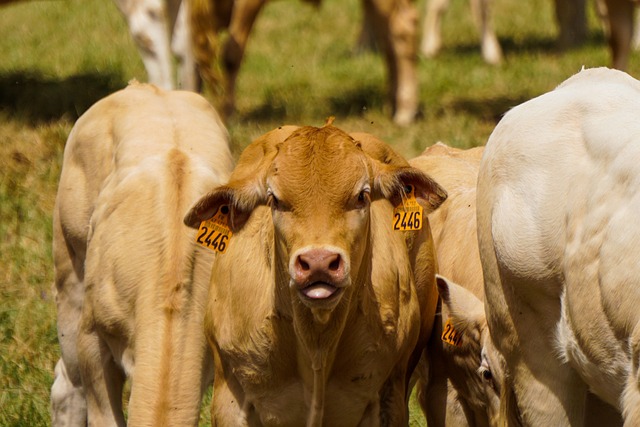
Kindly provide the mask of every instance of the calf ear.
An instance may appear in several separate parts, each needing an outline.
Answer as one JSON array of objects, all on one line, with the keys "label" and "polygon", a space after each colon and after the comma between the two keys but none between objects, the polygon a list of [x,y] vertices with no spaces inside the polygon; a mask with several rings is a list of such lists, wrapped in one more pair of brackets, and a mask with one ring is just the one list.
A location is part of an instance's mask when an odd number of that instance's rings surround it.
[{"label": "calf ear", "polygon": [[376,161],[378,172],[374,181],[374,188],[381,193],[382,197],[387,198],[395,206],[399,205],[407,195],[410,187],[412,187],[417,200],[425,210],[425,215],[427,215],[439,207],[447,199],[447,191],[428,175],[416,168],[409,166],[398,166],[382,164]]},{"label": "calf ear", "polygon": [[485,322],[484,304],[471,292],[459,285],[442,276],[437,274],[436,279],[437,288],[443,304],[447,309],[449,318],[451,318],[456,329],[462,332],[469,331],[480,328]]},{"label": "calf ear", "polygon": [[266,199],[265,195],[249,182],[240,183],[232,182],[228,184],[215,189],[201,198],[189,211],[184,219],[184,223],[188,226],[197,229],[202,221],[210,219],[224,206],[229,207],[230,228],[234,232],[242,228],[257,205],[266,203]]},{"label": "calf ear", "polygon": [[190,210],[184,219],[185,225],[197,229],[202,221],[212,218],[222,206],[228,206],[230,210],[230,226],[234,232],[241,228],[246,222],[257,205],[266,203],[266,191],[264,181],[264,175],[277,152],[279,144],[297,130],[298,126],[282,126],[261,136],[255,140],[243,151],[233,172],[229,183],[215,189],[200,199]]}]

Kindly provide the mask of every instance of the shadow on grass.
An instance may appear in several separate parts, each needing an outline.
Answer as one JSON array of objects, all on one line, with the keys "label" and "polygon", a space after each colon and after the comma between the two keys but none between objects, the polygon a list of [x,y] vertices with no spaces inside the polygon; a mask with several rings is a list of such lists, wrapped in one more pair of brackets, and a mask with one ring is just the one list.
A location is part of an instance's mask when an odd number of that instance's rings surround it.
[{"label": "shadow on grass", "polygon": [[0,111],[17,120],[21,120],[33,125],[40,123],[53,121],[65,118],[72,120],[76,119],[98,100],[123,87],[121,77],[117,75],[92,73],[72,76],[62,79],[49,77],[28,71],[20,71],[9,74],[0,74]]},{"label": "shadow on grass", "polygon": [[520,97],[500,97],[480,99],[471,99],[459,98],[446,105],[444,108],[452,110],[458,113],[464,113],[476,117],[480,120],[497,124],[508,111],[514,107],[530,99],[531,98],[524,95]]},{"label": "shadow on grass", "polygon": [[[358,82],[353,81],[354,87],[348,90],[342,90],[337,86],[325,94],[316,94],[310,97],[304,95],[304,91],[300,91],[293,87],[282,92],[268,94],[263,102],[251,110],[241,113],[241,120],[262,121],[270,121],[297,120],[304,117],[321,115],[350,116],[361,116],[368,110],[381,110],[386,107],[385,88],[372,85],[358,86]],[[297,98],[294,93],[302,93]],[[308,87],[305,91],[312,90]]]},{"label": "shadow on grass", "polygon": [[[602,31],[590,31],[583,43],[573,46],[562,48],[558,45],[558,41],[555,37],[533,36],[521,40],[517,40],[511,37],[505,37],[499,36],[499,42],[503,51],[506,56],[516,56],[523,53],[532,54],[546,54],[551,55],[560,54],[586,47],[591,47],[606,46],[607,42],[606,38]],[[463,56],[479,52],[480,48],[480,42],[464,43],[452,46],[448,49],[455,54]]]}]

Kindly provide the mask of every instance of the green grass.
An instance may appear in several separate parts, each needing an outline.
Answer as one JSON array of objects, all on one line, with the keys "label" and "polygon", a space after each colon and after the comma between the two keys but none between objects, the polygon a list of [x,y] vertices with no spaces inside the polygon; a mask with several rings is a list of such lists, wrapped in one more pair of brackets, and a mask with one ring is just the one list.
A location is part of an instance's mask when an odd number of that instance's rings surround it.
[{"label": "green grass", "polygon": [[[321,125],[327,116],[336,115],[336,125],[348,131],[369,131],[385,140],[409,158],[439,140],[463,148],[484,144],[496,123],[509,108],[552,89],[583,66],[590,67],[609,64],[609,56],[599,24],[590,10],[591,37],[585,46],[567,53],[554,50],[555,26],[551,0],[494,0],[495,24],[507,59],[500,68],[483,64],[466,0],[454,1],[444,23],[444,50],[437,59],[420,61],[419,68],[422,119],[403,129],[392,124],[384,95],[386,83],[383,60],[375,54],[351,55],[360,25],[359,1],[326,0],[320,9],[295,0],[282,0],[269,3],[255,25],[238,83],[238,114],[228,123],[236,154],[258,135],[284,123]],[[49,392],[59,351],[56,337],[54,300],[52,296],[51,217],[64,144],[75,119],[100,98],[124,86],[131,79],[145,80],[145,71],[123,21],[111,0],[49,0],[24,2],[0,8],[0,188],[0,426],[32,426],[49,425]],[[634,54],[628,71],[636,77],[640,71],[640,59]],[[412,404],[412,425],[424,425],[424,420]]]}]

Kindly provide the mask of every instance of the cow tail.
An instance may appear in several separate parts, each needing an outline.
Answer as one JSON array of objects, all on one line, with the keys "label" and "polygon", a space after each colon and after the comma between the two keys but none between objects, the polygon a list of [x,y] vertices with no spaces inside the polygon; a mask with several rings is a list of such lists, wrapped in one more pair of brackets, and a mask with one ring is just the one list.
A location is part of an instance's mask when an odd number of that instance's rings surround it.
[{"label": "cow tail", "polygon": [[215,67],[218,45],[216,18],[214,1],[210,0],[189,0],[189,20],[191,28],[191,34],[194,57],[201,77],[206,85],[211,89],[216,88],[220,79]]},{"label": "cow tail", "polygon": [[505,371],[503,383],[501,389],[499,427],[522,427],[523,425],[518,406],[512,379],[508,372]]}]

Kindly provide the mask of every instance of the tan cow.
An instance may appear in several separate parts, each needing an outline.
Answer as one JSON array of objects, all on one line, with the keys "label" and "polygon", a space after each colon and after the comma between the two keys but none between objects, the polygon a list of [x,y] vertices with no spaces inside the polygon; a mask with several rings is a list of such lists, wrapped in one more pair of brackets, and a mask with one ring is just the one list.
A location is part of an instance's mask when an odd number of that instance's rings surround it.
[{"label": "tan cow", "polygon": [[128,425],[171,426],[197,425],[201,394],[212,379],[211,357],[202,328],[212,256],[208,250],[194,244],[195,233],[181,222],[186,211],[204,191],[227,180],[232,166],[227,133],[215,111],[202,97],[191,92],[167,92],[150,85],[134,84],[96,103],[78,119],[67,142],[54,213],[53,248],[59,340],[62,352],[51,393],[53,425],[86,425],[97,426],[125,425],[122,409],[122,387],[127,376],[133,381],[128,410]]},{"label": "tan cow", "polygon": [[[329,124],[321,128],[285,126],[259,137],[244,151],[228,184],[213,190],[196,204],[184,221],[195,228],[208,217],[223,215],[222,223],[232,231],[224,254],[218,254],[214,262],[205,326],[216,359],[212,416],[215,425],[400,426],[408,422],[408,379],[432,328],[437,298],[433,247],[427,217],[419,215],[419,205],[429,214],[447,197],[445,191],[428,176],[412,167],[386,145],[368,134],[350,135]],[[419,231],[395,231],[394,226],[403,222],[394,217],[394,206],[406,206],[405,226],[422,226]]]},{"label": "tan cow", "polygon": [[[267,0],[192,0],[191,4],[192,26],[194,40],[195,58],[205,82],[216,88],[219,84],[212,70],[219,61],[223,68],[223,112],[229,116],[235,111],[235,86],[247,42],[255,20]],[[393,120],[400,125],[407,125],[415,119],[418,109],[417,47],[417,12],[412,0],[363,0],[364,13],[376,32],[378,43],[385,55],[389,85],[389,92],[394,114]],[[230,35],[221,50],[221,59],[217,55],[217,34],[227,29]],[[322,0],[306,0],[313,3],[319,4]]]},{"label": "tan cow", "polygon": [[640,229],[637,216],[640,208],[640,83],[621,71],[600,68],[581,71],[554,90],[514,108],[506,114],[489,138],[480,167],[477,210],[479,243],[485,281],[486,313],[493,341],[504,357],[512,384],[511,400],[505,400],[506,421],[520,421],[526,425],[580,426],[591,420],[588,390],[601,399],[600,406],[614,413],[603,425],[616,425],[616,411],[624,416],[625,426],[640,426],[639,350],[640,346],[640,297],[638,251],[640,247]]},{"label": "tan cow", "polygon": [[419,369],[420,380],[417,385],[419,399],[430,426],[481,426],[496,425],[498,419],[500,386],[502,375],[502,364],[499,355],[492,346],[484,314],[484,304],[483,277],[478,250],[476,224],[476,183],[483,147],[462,150],[437,143],[410,161],[411,165],[427,173],[446,189],[449,197],[438,209],[429,215],[441,276],[437,283],[442,302],[441,311],[438,315],[429,348],[432,358],[432,363],[428,374],[424,369]]}]

